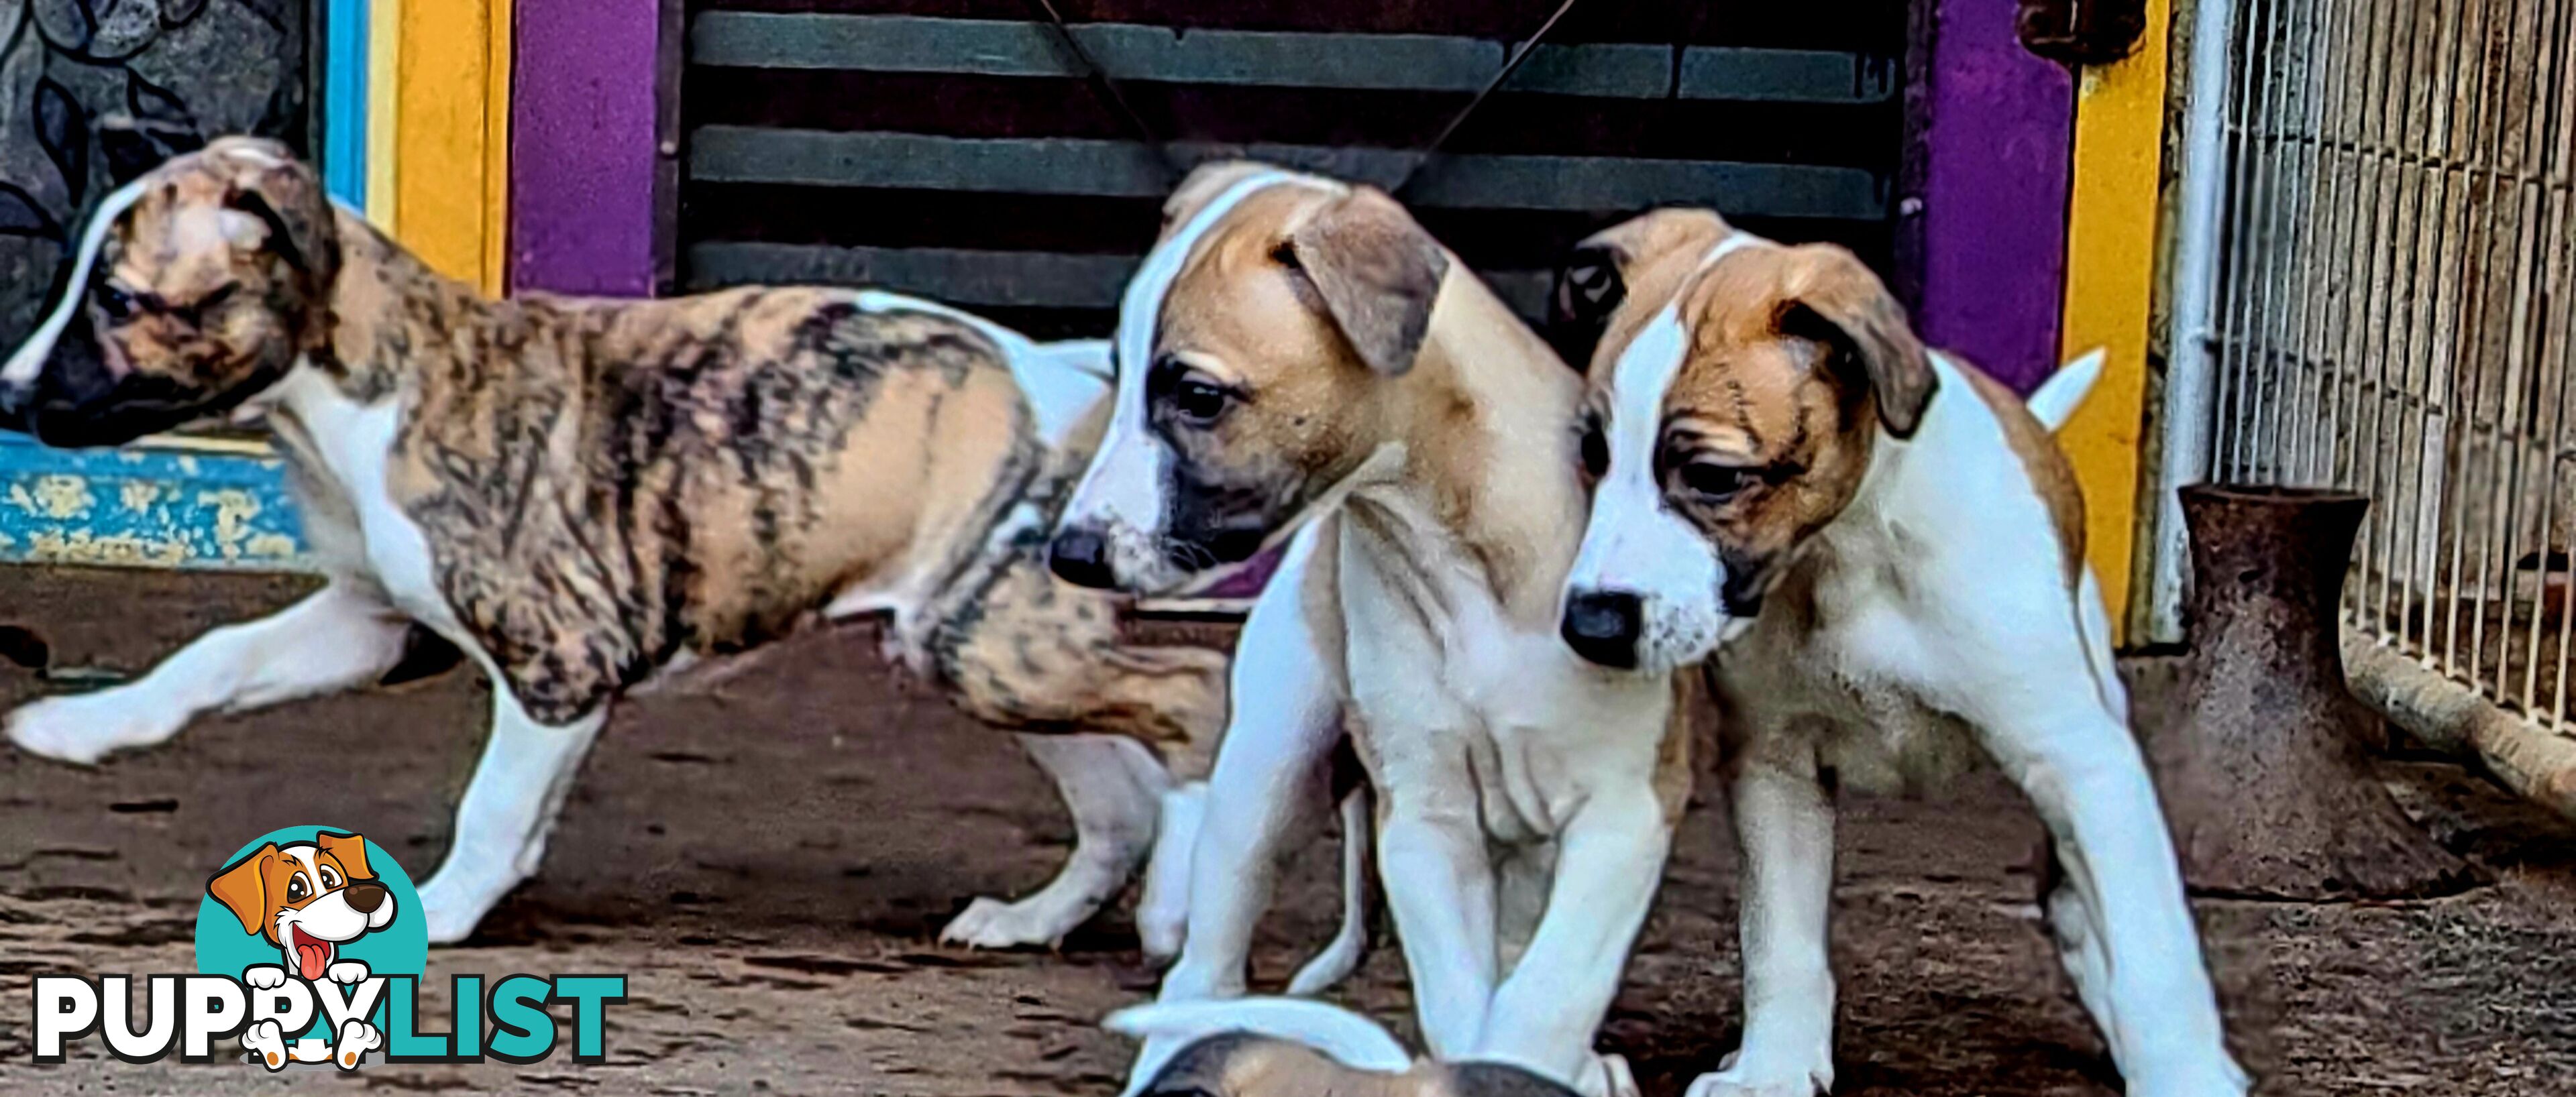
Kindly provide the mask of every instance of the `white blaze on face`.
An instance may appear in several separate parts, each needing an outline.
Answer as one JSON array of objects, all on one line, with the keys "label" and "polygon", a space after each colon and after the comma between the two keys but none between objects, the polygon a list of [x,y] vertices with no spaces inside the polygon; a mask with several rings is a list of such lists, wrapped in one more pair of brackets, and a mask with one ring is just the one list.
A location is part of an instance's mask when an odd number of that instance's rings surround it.
[{"label": "white blaze on face", "polygon": [[0,368],[0,385],[23,387],[35,384],[56,342],[85,302],[86,292],[98,254],[118,218],[138,201],[153,176],[149,174],[134,180],[109,195],[91,219],[83,235],[63,297],[18,350]]},{"label": "white blaze on face", "polygon": [[1116,375],[1113,415],[1092,462],[1063,512],[1058,529],[1087,528],[1107,538],[1114,572],[1124,584],[1146,582],[1144,573],[1166,568],[1160,551],[1170,455],[1148,427],[1147,385],[1153,361],[1161,306],[1202,239],[1233,209],[1256,192],[1281,183],[1309,181],[1286,171],[1259,171],[1232,184],[1206,204],[1149,253],[1124,292],[1114,344]]},{"label": "white blaze on face", "polygon": [[[1567,579],[1567,597],[1591,593],[1627,593],[1642,600],[1637,665],[1647,672],[1661,672],[1703,658],[1717,643],[1741,631],[1741,624],[1728,621],[1720,594],[1727,575],[1714,546],[1693,526],[1667,507],[1656,470],[1664,401],[1686,358],[1690,334],[1680,315],[1681,292],[1652,317],[1615,361],[1611,377],[1609,417],[1603,428],[1610,463],[1595,492],[1585,536]],[[1765,242],[1739,231],[1718,242],[1699,265],[1703,271],[1734,251]]]}]

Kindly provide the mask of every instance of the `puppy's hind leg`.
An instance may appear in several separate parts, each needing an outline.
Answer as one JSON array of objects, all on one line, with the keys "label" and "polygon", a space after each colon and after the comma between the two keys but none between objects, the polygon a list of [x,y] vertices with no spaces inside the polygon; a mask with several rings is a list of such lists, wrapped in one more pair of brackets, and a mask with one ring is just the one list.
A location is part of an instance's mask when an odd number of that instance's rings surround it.
[{"label": "puppy's hind leg", "polygon": [[2249,1080],[2226,1052],[2222,1027],[2173,849],[2142,756],[2130,734],[2089,689],[2084,694],[2034,700],[2024,690],[2011,708],[1978,715],[1988,749],[2030,798],[2050,833],[2062,878],[2047,897],[2049,922],[2079,997],[2103,1030],[2131,1094],[2147,1097],[2244,1093]]},{"label": "puppy's hind leg", "polygon": [[41,699],[18,708],[6,718],[7,736],[26,752],[78,764],[93,764],[112,751],[158,744],[175,735],[195,716],[214,711],[239,711],[366,685],[402,659],[407,620],[367,591],[337,582],[264,619],[214,629],[176,652],[138,681],[98,692]]},{"label": "puppy's hind leg", "polygon": [[1018,739],[1033,761],[1052,778],[1077,828],[1075,847],[1059,874],[1044,888],[1016,902],[980,896],[942,930],[941,940],[977,948],[1053,947],[1122,889],[1152,846],[1161,794],[1169,788],[1168,780],[1148,784],[1141,776],[1162,771],[1141,745],[1121,737],[1101,735],[1054,736],[1021,733]]},{"label": "puppy's hind leg", "polygon": [[431,943],[463,941],[492,906],[536,869],[577,769],[608,718],[606,704],[562,726],[544,726],[529,715],[501,682],[494,682],[494,717],[489,740],[460,804],[449,849],[438,871],[419,890]]}]

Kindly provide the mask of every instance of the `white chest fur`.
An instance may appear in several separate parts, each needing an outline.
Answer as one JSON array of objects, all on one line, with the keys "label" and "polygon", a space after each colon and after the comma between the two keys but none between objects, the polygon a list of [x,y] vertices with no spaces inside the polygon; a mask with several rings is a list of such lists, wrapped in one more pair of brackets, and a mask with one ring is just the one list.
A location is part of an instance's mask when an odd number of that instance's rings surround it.
[{"label": "white chest fur", "polygon": [[297,419],[322,467],[315,470],[328,487],[342,492],[354,516],[363,548],[360,566],[393,605],[444,635],[457,638],[460,628],[438,581],[434,560],[423,531],[393,500],[387,480],[391,456],[403,418],[400,395],[389,395],[371,403],[356,402],[310,370],[299,369],[279,385],[281,410]]},{"label": "white chest fur", "polygon": [[1594,667],[1573,655],[1552,631],[1515,622],[1479,570],[1445,537],[1422,535],[1428,523],[1403,523],[1405,545],[1388,547],[1385,523],[1344,522],[1339,549],[1340,598],[1347,627],[1346,676],[1378,779],[1393,795],[1420,797],[1442,812],[1474,815],[1491,838],[1509,843],[1553,839],[1583,805],[1599,795],[1648,795],[1671,701],[1668,681]]}]

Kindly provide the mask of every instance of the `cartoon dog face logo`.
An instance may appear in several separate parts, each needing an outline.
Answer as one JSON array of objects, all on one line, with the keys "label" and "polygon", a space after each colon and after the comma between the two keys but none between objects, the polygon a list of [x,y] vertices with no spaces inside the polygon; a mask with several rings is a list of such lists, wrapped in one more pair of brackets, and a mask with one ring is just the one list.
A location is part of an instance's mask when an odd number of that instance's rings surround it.
[{"label": "cartoon dog face logo", "polygon": [[368,867],[365,838],[323,831],[312,842],[268,843],[220,871],[208,883],[208,893],[238,918],[245,933],[262,935],[282,952],[285,969],[310,982],[340,975],[334,969],[341,946],[390,925],[398,913],[393,894]]}]

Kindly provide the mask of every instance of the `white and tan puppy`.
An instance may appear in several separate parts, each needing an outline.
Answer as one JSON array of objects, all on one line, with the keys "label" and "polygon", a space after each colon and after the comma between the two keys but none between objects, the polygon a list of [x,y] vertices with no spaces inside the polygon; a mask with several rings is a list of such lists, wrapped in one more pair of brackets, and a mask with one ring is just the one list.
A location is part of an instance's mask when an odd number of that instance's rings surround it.
[{"label": "white and tan puppy", "polygon": [[[1109,432],[1058,525],[1053,565],[1068,580],[1153,594],[1191,586],[1292,535],[1286,559],[1249,616],[1230,685],[1236,704],[1214,769],[1195,857],[1184,952],[1161,989],[1165,1001],[1240,994],[1251,924],[1270,896],[1277,856],[1321,800],[1312,790],[1343,719],[1377,791],[1380,866],[1430,1051],[1438,1059],[1508,1062],[1594,1095],[1629,1088],[1623,1064],[1592,1047],[1655,889],[1688,785],[1687,748],[1672,676],[1615,671],[1578,660],[1556,639],[1559,597],[1585,515],[1573,432],[1582,386],[1549,348],[1385,193],[1254,165],[1203,167],[1172,198],[1163,235],[1127,291],[1117,336],[1118,392]],[[1149,1040],[1132,1081],[1148,1081],[1175,1048]]]},{"label": "white and tan puppy", "polygon": [[1307,999],[1247,998],[1146,1004],[1121,1010],[1103,1021],[1106,1029],[1143,1040],[1177,1042],[1181,1047],[1140,1090],[1144,1097],[1576,1097],[1573,1090],[1522,1068],[1504,1063],[1415,1061],[1389,1033],[1369,1019],[1327,1003]]},{"label": "white and tan puppy", "polygon": [[[1833,850],[1833,785],[1923,781],[1983,751],[2032,798],[2064,869],[2047,909],[2067,969],[2135,1095],[2186,1097],[2242,1093],[2248,1081],[2229,1056],[2171,846],[2127,716],[2099,592],[2084,563],[2082,506],[2071,471],[2040,418],[1971,365],[1924,349],[1884,285],[1847,251],[1829,246],[1786,247],[1734,230],[1710,212],[1665,210],[1623,224],[1587,242],[1560,287],[1558,306],[1603,327],[1592,361],[1582,449],[1596,489],[1588,528],[1565,590],[1563,631],[1569,645],[1596,663],[1657,673],[1708,659],[1710,683],[1723,705],[1733,808],[1747,876],[1742,922],[1747,1020],[1741,1049],[1691,1087],[1692,1096],[1804,1097],[1831,1088],[1834,988],[1826,942]],[[2075,401],[2058,390],[2045,403],[2060,418]]]}]

